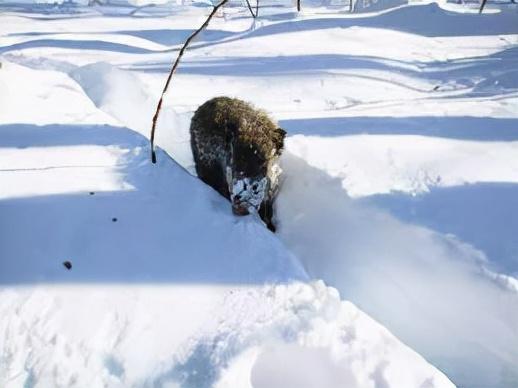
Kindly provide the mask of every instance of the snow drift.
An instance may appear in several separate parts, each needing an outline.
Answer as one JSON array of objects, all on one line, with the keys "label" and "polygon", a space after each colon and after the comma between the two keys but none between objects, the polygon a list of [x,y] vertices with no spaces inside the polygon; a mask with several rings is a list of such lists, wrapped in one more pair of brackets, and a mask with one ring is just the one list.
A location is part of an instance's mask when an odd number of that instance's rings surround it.
[{"label": "snow drift", "polygon": [[[9,164],[14,168],[1,170],[0,178],[14,187],[0,201],[2,234],[0,238],[1,255],[0,288],[0,385],[7,387],[31,386],[38,387],[102,386],[265,387],[286,382],[294,384],[302,378],[318,387],[345,384],[352,387],[411,386],[452,387],[447,378],[350,303],[341,301],[337,292],[320,282],[307,283],[307,276],[298,262],[255,217],[234,217],[226,200],[186,172],[162,152],[157,166],[149,162],[146,139],[128,129],[112,127],[1,125],[0,129],[1,165]],[[278,357],[290,357],[280,369],[277,363]],[[39,186],[28,192],[37,172]],[[106,187],[106,180],[119,184]],[[71,263],[70,269],[63,266],[64,260]],[[12,162],[23,159],[23,166]]]},{"label": "snow drift", "polygon": [[[208,98],[224,94],[246,99],[269,111],[291,135],[287,148],[286,179],[279,211],[282,226],[280,242],[252,218],[234,219],[227,204],[161,153],[156,168],[149,167],[145,139],[126,128],[148,135],[149,119],[175,50],[209,8],[205,7],[91,7],[2,4],[0,124],[0,276],[2,280],[0,306],[0,385],[103,386],[279,386],[283,381],[366,386],[451,386],[445,377],[330,289],[307,278],[321,277],[445,371],[461,386],[476,383],[505,387],[516,386],[516,238],[516,107],[516,8],[511,4],[488,4],[488,15],[475,15],[471,6],[450,3],[407,6],[385,12],[349,16],[330,7],[308,7],[297,17],[288,3],[266,8],[255,24],[237,6],[222,13],[186,55],[158,127],[159,144],[185,167],[192,165],[187,134],[191,113]],[[62,264],[71,261],[71,271]]]},{"label": "snow drift", "polygon": [[339,290],[342,295],[381,321],[413,347],[419,349],[450,375],[454,381],[463,381],[468,387],[475,384],[513,386],[518,382],[515,366],[518,362],[518,293],[504,286],[487,270],[488,262],[483,253],[451,236],[445,236],[422,227],[401,222],[382,209],[351,199],[343,189],[341,179],[331,177],[321,170],[311,167],[303,160],[287,154],[282,165],[286,175],[278,201],[279,225],[280,237],[302,261],[310,276],[323,279]]}]

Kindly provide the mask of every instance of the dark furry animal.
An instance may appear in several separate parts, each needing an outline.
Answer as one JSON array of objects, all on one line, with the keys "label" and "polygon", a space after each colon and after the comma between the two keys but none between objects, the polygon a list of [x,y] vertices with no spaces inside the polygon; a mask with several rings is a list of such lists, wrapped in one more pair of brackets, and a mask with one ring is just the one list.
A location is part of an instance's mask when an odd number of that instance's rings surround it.
[{"label": "dark furry animal", "polygon": [[277,162],[282,151],[286,132],[277,126],[264,111],[258,110],[242,100],[225,97],[216,97],[206,102],[198,108],[192,119],[190,128],[192,149],[198,177],[231,201],[234,214],[245,215],[251,212],[257,212],[270,230],[275,231],[273,220],[273,202],[278,189],[278,180],[281,171]]}]

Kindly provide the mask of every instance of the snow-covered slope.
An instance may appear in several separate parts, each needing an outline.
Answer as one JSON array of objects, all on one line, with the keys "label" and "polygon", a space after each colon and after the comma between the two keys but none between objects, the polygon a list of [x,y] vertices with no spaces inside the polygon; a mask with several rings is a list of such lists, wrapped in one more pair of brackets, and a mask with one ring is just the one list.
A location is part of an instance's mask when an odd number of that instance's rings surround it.
[{"label": "snow-covered slope", "polygon": [[3,387],[129,387],[278,387],[453,387],[445,376],[400,342],[384,328],[348,302],[341,302],[336,292],[319,282],[285,285],[246,286],[232,285],[106,285],[34,286],[3,289],[1,293],[2,366],[0,370],[0,382]]},{"label": "snow-covered slope", "polygon": [[[256,219],[232,217],[228,204],[161,152],[156,167],[149,164],[146,140],[154,106],[177,48],[208,11],[199,5],[146,8],[2,5],[0,55],[0,230],[0,317],[0,385],[12,386],[212,386],[227,387],[348,386],[407,387],[450,386],[449,380],[345,299],[358,305],[462,386],[514,387],[518,381],[515,366],[518,360],[517,201],[518,164],[517,6],[488,4],[488,15],[476,15],[470,5],[434,4],[410,6],[375,14],[349,15],[339,8],[317,6],[308,3],[298,17],[289,3],[265,7],[254,24],[240,4],[229,5],[184,57],[159,122],[158,143],[186,169],[192,171],[188,126],[194,109],[210,97],[225,94],[243,98],[271,112],[290,135],[283,163],[286,177],[279,201],[279,235],[270,235]],[[337,290],[307,279],[322,279]],[[68,259],[73,264],[70,272],[61,264]]]},{"label": "snow-covered slope", "polygon": [[[157,166],[150,163],[147,139],[128,128],[113,126],[75,84],[74,78],[51,71],[35,71],[6,61],[2,68],[2,83],[24,75],[25,82],[39,85],[37,94],[22,88],[9,91],[9,123],[0,124],[0,248],[0,386],[5,387],[255,387],[358,387],[403,386],[452,387],[448,379],[385,329],[321,281],[310,282],[299,261],[255,217],[233,217],[229,203],[161,152]],[[37,108],[32,120],[29,105],[15,104],[23,100],[23,92]],[[52,124],[17,123],[33,120]]]}]

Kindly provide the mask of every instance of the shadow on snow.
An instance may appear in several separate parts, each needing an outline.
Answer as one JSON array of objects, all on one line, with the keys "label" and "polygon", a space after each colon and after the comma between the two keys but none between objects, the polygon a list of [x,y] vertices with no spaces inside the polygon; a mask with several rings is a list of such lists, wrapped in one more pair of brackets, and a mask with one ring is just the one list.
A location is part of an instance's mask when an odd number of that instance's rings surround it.
[{"label": "shadow on snow", "polygon": [[[150,164],[148,143],[145,138],[127,129],[107,126],[91,126],[86,128],[67,125],[55,125],[40,127],[33,125],[0,126],[0,147],[42,147],[84,145],[89,144],[122,148],[129,150],[116,167],[133,190],[112,192],[88,191],[0,200],[0,284],[61,283],[196,283],[209,284],[224,283],[251,284],[273,281],[282,282],[305,276],[280,243],[260,222],[251,217],[237,217],[232,214],[229,203],[213,190],[183,170],[163,152],[159,152],[157,165]],[[81,179],[82,169],[70,174],[70,179]],[[3,174],[16,174],[20,171],[0,171],[0,183]],[[69,271],[62,264],[68,260],[73,264]]]},{"label": "shadow on snow", "polygon": [[417,117],[336,117],[280,120],[279,125],[291,135],[334,136],[340,136],[366,134],[373,135],[415,135],[463,140],[490,141],[518,141],[518,119],[478,117],[467,117],[463,116],[453,117],[415,116]]}]

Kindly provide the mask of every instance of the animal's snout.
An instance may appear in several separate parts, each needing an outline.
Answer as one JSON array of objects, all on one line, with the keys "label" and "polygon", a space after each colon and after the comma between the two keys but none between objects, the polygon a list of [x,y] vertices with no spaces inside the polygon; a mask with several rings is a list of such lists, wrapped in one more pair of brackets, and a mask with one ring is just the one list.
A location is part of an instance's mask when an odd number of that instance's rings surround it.
[{"label": "animal's snout", "polygon": [[265,196],[266,182],[266,178],[250,178],[246,177],[242,178],[234,179],[230,188],[233,213],[237,215],[247,215],[258,211]]},{"label": "animal's snout", "polygon": [[248,206],[250,205],[242,201],[242,199],[240,195],[236,195],[233,199],[232,204],[232,209],[234,214],[242,216],[250,214],[249,213]]},{"label": "animal's snout", "polygon": [[246,216],[250,213],[246,207],[247,206],[232,206],[232,212],[237,216]]}]

